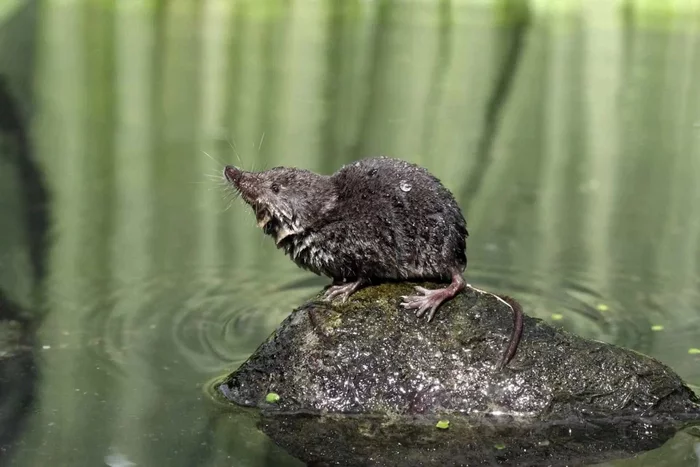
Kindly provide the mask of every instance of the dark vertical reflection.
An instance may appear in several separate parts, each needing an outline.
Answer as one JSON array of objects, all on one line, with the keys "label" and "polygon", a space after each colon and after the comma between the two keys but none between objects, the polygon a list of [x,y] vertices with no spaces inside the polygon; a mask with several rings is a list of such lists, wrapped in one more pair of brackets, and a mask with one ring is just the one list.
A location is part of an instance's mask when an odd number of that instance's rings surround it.
[{"label": "dark vertical reflection", "polygon": [[[36,279],[43,278],[46,272],[46,246],[48,227],[48,193],[43,176],[36,164],[30,142],[28,122],[33,112],[33,104],[32,87],[35,67],[36,23],[38,5],[36,1],[27,1],[15,14],[0,25],[0,131],[14,140],[16,146],[15,159],[26,201],[26,213],[27,233],[31,247],[29,252]],[[6,68],[8,75],[2,74]]]},{"label": "dark vertical reflection", "polygon": [[[0,465],[11,457],[13,441],[22,434],[26,418],[30,413],[34,403],[38,375],[35,364],[34,346],[35,336],[41,317],[38,308],[27,309],[10,299],[3,290],[4,284],[0,285]],[[9,159],[9,166],[14,166],[18,173],[22,192],[20,196],[24,205],[24,215],[27,245],[21,245],[27,249],[32,265],[32,276],[29,280],[33,286],[37,299],[43,295],[41,288],[44,281],[46,269],[46,240],[48,228],[48,194],[39,171],[34,162],[27,136],[26,119],[21,116],[18,106],[7,85],[5,77],[0,74],[0,141],[10,142],[9,150],[0,152],[0,157]],[[7,222],[4,212],[0,214]]]},{"label": "dark vertical reflection", "polygon": [[[7,465],[11,461],[16,440],[22,436],[27,419],[34,410],[39,376],[35,362],[36,332],[41,321],[43,309],[39,306],[44,294],[44,285],[47,268],[47,247],[49,224],[49,192],[35,158],[29,134],[30,113],[33,106],[31,87],[35,65],[35,47],[37,6],[35,2],[28,2],[0,24],[0,164],[17,176],[18,184],[0,185],[0,197],[6,200],[19,200],[17,216],[10,218],[10,213],[0,212],[0,225],[4,226],[17,220],[24,235],[18,238],[19,243],[0,245],[0,257],[7,253],[6,247],[14,253],[20,250],[26,254],[30,262],[29,277],[15,278],[16,283],[29,283],[31,297],[21,302],[11,298],[15,290],[5,289],[12,284],[0,283],[0,464]],[[15,271],[15,276],[20,275],[23,271]],[[15,187],[19,193],[10,193]]]},{"label": "dark vertical reflection", "polygon": [[[503,52],[495,54],[495,59],[499,61],[497,76],[485,110],[483,119],[482,132],[477,144],[474,165],[463,188],[459,194],[459,199],[464,203],[463,209],[468,212],[471,204],[476,197],[493,157],[492,148],[499,127],[499,123],[521,60],[525,47],[525,43],[531,20],[531,16],[528,2],[517,0],[504,0],[502,7],[507,13],[506,24],[497,29],[496,46]],[[473,155],[466,156],[471,159]]]},{"label": "dark vertical reflection", "polygon": [[44,278],[46,273],[46,260],[47,238],[49,226],[49,196],[43,175],[37,166],[32,154],[26,122],[4,76],[0,74],[0,129],[14,144],[14,154],[8,154],[16,165],[20,179],[21,188],[24,192],[26,232],[30,247],[28,251],[33,269],[34,278],[38,281]]},{"label": "dark vertical reflection", "polygon": [[39,376],[36,365],[34,352],[35,340],[36,317],[31,316],[32,310],[26,310],[10,300],[0,288],[0,333],[2,337],[0,344],[0,351],[2,355],[0,359],[0,465],[6,465],[13,453],[13,446],[18,437],[22,436],[27,417],[31,414],[36,399],[37,383]]}]

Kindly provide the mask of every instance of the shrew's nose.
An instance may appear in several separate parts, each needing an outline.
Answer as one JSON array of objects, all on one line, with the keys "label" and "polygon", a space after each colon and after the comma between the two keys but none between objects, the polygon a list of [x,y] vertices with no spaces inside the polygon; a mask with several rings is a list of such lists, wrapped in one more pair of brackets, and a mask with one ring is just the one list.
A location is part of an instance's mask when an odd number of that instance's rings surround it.
[{"label": "shrew's nose", "polygon": [[242,173],[240,169],[234,166],[226,166],[224,170],[224,175],[227,180],[232,183],[236,184],[240,180]]}]

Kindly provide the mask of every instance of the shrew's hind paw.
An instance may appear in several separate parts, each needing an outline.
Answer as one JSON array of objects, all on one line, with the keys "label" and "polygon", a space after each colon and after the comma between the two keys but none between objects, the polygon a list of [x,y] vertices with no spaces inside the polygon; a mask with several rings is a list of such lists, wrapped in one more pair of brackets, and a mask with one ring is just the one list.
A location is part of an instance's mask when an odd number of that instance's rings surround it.
[{"label": "shrew's hind paw", "polygon": [[406,309],[412,310],[416,310],[416,315],[419,319],[427,312],[427,321],[430,322],[433,318],[438,307],[448,298],[446,289],[440,289],[432,290],[421,287],[415,287],[416,291],[423,295],[402,296],[403,300],[401,306]]}]

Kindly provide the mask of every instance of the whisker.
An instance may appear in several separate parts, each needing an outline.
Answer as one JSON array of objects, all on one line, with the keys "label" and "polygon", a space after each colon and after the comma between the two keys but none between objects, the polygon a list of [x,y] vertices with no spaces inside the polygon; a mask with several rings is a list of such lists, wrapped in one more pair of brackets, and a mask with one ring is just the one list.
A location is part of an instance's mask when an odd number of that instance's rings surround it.
[{"label": "whisker", "polygon": [[219,165],[223,166],[227,165],[223,163],[212,156],[205,151],[202,151],[204,155],[205,155],[213,161],[217,163]]},{"label": "whisker", "polygon": [[234,139],[229,140],[227,137],[227,141],[233,150],[236,157],[240,165],[242,166],[244,165],[238,152],[234,141],[232,140]]},{"label": "whisker", "polygon": [[225,212],[227,211],[233,206],[235,199],[230,199],[232,200],[229,200],[228,204],[224,210],[223,212]]}]

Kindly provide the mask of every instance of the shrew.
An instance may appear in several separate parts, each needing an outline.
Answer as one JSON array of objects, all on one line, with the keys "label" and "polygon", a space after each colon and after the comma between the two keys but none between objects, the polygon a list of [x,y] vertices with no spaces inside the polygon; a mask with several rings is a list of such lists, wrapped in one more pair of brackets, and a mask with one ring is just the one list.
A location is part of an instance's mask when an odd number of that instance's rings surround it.
[{"label": "shrew", "polygon": [[[291,167],[278,167],[259,172],[248,172],[233,166],[225,166],[224,176],[243,200],[253,208],[260,228],[300,267],[331,278],[334,284],[325,291],[324,299],[344,301],[359,289],[372,283],[387,281],[429,281],[450,283],[446,287],[432,290],[416,286],[416,294],[403,297],[402,307],[415,311],[419,318],[426,315],[428,322],[432,320],[439,306],[468,287],[462,275],[467,266],[466,243],[468,233],[464,216],[450,191],[426,169],[399,159],[380,157],[364,159],[343,167],[331,176]],[[511,308],[514,316],[514,330],[500,364],[505,366],[515,355],[522,332],[522,308],[512,298],[493,295]]]}]

